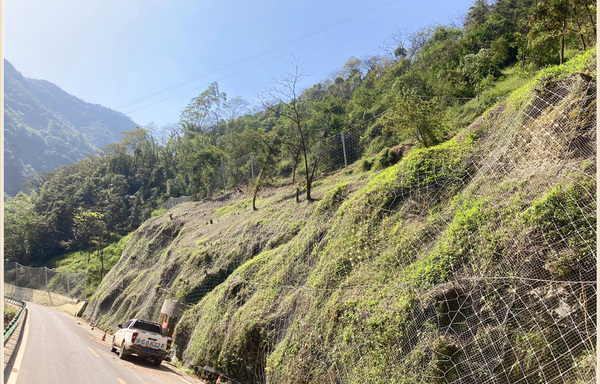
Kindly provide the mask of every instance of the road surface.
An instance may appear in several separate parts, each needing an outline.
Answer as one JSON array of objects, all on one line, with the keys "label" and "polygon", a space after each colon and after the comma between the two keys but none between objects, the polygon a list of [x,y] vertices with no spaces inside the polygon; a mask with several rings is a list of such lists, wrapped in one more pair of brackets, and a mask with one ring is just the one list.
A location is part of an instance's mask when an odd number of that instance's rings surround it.
[{"label": "road surface", "polygon": [[96,329],[92,331],[88,323],[83,320],[53,309],[27,302],[28,315],[24,326],[22,339],[10,377],[5,377],[5,382],[12,384],[171,384],[202,384],[201,380],[189,376],[164,363],[159,367],[153,366],[150,361],[134,356],[130,357],[126,360],[119,360],[118,355],[110,351],[112,337],[107,335],[105,343],[101,340],[103,333]]}]

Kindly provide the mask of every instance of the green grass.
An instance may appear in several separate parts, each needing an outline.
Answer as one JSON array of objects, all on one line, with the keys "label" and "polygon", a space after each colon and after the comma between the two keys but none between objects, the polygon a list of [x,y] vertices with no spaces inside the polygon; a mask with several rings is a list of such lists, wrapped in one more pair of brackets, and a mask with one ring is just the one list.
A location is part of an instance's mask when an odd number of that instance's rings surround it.
[{"label": "green grass", "polygon": [[528,73],[521,73],[517,63],[514,66],[504,69],[499,79],[495,82],[491,88],[487,89],[477,98],[471,99],[465,103],[459,102],[454,106],[450,108],[448,113],[449,125],[454,128],[450,132],[455,133],[465,128],[490,108],[507,98],[513,92],[529,82],[534,76],[534,74]]},{"label": "green grass", "polygon": [[[554,344],[560,344],[563,352],[577,343],[571,355],[562,352],[558,360],[564,372],[594,373],[591,357],[576,338],[556,338],[553,327],[532,325],[529,311],[511,312],[512,320],[494,325],[494,316],[504,317],[519,287],[508,279],[520,270],[563,283],[592,268],[595,257],[595,177],[593,159],[567,158],[559,169],[549,162],[530,167],[526,157],[539,148],[519,145],[519,131],[537,127],[514,127],[516,141],[504,143],[502,159],[491,157],[489,148],[498,148],[497,136],[514,114],[543,82],[560,80],[564,69],[548,69],[543,76],[512,91],[528,80],[513,67],[487,94],[512,99],[513,106],[494,110],[490,121],[461,132],[452,139],[431,148],[415,148],[394,165],[376,171],[356,162],[352,172],[343,171],[315,182],[315,201],[296,203],[290,186],[271,191],[258,203],[259,211],[251,212],[235,201],[216,206],[197,204],[180,217],[186,229],[173,240],[159,236],[168,221],[154,220],[145,224],[131,239],[122,261],[90,302],[93,309],[105,304],[104,321],[113,322],[136,312],[155,315],[167,290],[179,297],[186,300],[192,290],[197,294],[178,324],[176,341],[179,354],[191,365],[217,367],[246,383],[268,378],[269,382],[314,383],[325,380],[354,383],[397,383],[439,382],[460,377],[462,355],[494,343],[494,326],[506,335],[505,345],[497,345],[499,362],[510,369],[508,381],[540,381],[538,376],[552,360]],[[526,300],[551,294],[530,286],[530,291],[519,289],[520,299]],[[481,317],[491,321],[460,334],[468,319]],[[588,63],[573,61],[569,70],[584,70]],[[223,280],[213,288],[206,283],[217,275]],[[573,306],[570,316],[582,316],[580,307]],[[205,225],[207,216],[219,218],[213,225]],[[487,282],[499,277],[508,278],[496,284]],[[485,104],[472,104],[474,110],[487,108]],[[535,319],[543,323],[550,315]],[[470,306],[468,300],[482,300]],[[491,171],[483,165],[495,164]]]},{"label": "green grass", "polygon": [[14,318],[17,314],[17,311],[13,308],[5,305],[4,308],[4,327],[6,328]]},{"label": "green grass", "polygon": [[151,217],[153,217],[160,216],[168,211],[168,209],[158,209],[153,211],[152,210]]},{"label": "green grass", "polygon": [[117,237],[113,237],[108,245],[99,251],[89,252],[75,252],[66,254],[59,258],[52,260],[48,266],[59,271],[67,271],[75,273],[87,273],[86,291],[85,294],[87,297],[93,294],[101,283],[101,275],[102,269],[100,257],[100,253],[104,259],[104,277],[120,259],[124,246],[131,237],[132,233],[121,238]]}]

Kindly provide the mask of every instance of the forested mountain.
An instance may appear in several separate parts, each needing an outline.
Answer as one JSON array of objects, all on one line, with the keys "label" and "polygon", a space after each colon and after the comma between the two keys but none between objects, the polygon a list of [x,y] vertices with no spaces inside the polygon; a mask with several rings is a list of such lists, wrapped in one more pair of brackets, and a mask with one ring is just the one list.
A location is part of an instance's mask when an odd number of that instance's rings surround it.
[{"label": "forested mountain", "polygon": [[133,129],[135,125],[131,119],[120,113],[99,105],[87,103],[68,93],[48,81],[31,79],[23,76],[8,61],[4,59],[5,157],[5,192],[13,196],[22,189],[23,182],[27,179],[38,180],[37,175],[80,160],[107,144],[120,141],[121,132]]},{"label": "forested mountain", "polygon": [[[244,383],[593,383],[596,375],[596,236],[597,100],[596,3],[589,0],[476,0],[461,26],[436,26],[394,35],[388,52],[348,60],[333,76],[303,90],[296,87],[302,75],[301,61],[264,93],[261,108],[249,112],[243,100],[229,98],[215,82],[191,101],[168,137],[160,142],[140,127],[126,132],[119,141],[84,159],[43,175],[29,195],[19,194],[5,203],[5,260],[30,265],[49,265],[73,272],[85,272],[85,281],[62,290],[89,301],[87,316],[109,331],[129,317],[157,318],[164,299],[176,299],[186,304],[175,334],[176,357],[185,365],[215,382],[214,371]],[[190,201],[172,208],[163,202],[185,196]]]},{"label": "forested mountain", "polygon": [[[244,100],[229,97],[214,82],[182,111],[179,123],[165,140],[158,141],[148,131],[141,129],[127,131],[120,141],[81,161],[42,176],[29,197],[21,196],[6,205],[6,258],[28,264],[44,264],[63,253],[99,246],[113,234],[123,234],[135,229],[169,197],[188,196],[200,200],[233,187],[245,185],[256,191],[266,186],[291,183],[310,201],[312,184],[316,176],[334,171],[345,165],[359,160],[365,169],[390,165],[411,148],[432,147],[447,141],[533,76],[541,68],[562,63],[594,46],[596,41],[596,7],[593,1],[564,1],[499,0],[492,3],[477,0],[470,9],[462,27],[441,25],[393,35],[390,52],[358,58],[353,57],[329,78],[305,89],[295,87],[302,76],[302,62],[297,62],[290,75],[280,79],[263,95],[262,108],[250,112]],[[99,111],[100,107],[73,100],[77,107],[63,101],[71,98],[46,82],[25,79],[7,64],[7,176],[37,164],[47,169],[109,141],[120,131],[134,124],[115,111],[103,116]],[[341,154],[330,145],[343,139],[345,154],[340,162],[333,161]],[[95,134],[101,143],[87,136],[93,127],[104,127],[105,135]],[[94,123],[84,124],[90,116],[98,117]],[[18,161],[19,152],[31,157]],[[45,239],[43,246],[38,242],[40,235]],[[102,232],[96,238],[89,231]],[[17,100],[33,100],[29,105]],[[65,153],[49,148],[65,148]],[[36,111],[26,115],[27,107]],[[377,154],[382,161],[373,162]]]}]

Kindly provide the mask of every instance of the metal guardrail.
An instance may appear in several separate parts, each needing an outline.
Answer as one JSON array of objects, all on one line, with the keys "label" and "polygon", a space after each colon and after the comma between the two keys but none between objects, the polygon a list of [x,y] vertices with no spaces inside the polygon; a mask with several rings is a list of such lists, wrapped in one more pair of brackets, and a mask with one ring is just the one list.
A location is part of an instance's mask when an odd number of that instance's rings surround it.
[{"label": "metal guardrail", "polygon": [[4,301],[17,305],[21,305],[21,309],[13,319],[7,328],[4,329],[4,339],[3,344],[4,346],[16,328],[26,307],[26,303],[23,301],[8,297],[4,297]]}]

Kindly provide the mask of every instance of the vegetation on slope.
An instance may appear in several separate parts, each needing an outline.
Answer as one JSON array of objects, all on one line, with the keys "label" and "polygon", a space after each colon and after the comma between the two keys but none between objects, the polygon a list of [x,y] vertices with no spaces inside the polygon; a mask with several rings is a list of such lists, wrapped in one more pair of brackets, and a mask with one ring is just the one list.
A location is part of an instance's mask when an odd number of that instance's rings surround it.
[{"label": "vegetation on slope", "polygon": [[[360,162],[344,171],[318,180],[314,190],[316,201],[295,204],[293,188],[268,189],[259,200],[259,211],[250,211],[251,194],[234,191],[220,199],[180,205],[146,222],[127,244],[122,257],[91,300],[89,315],[110,327],[130,316],[157,317],[163,298],[177,298],[189,306],[176,331],[177,354],[188,366],[212,366],[243,382],[304,383],[328,380],[354,383],[484,381],[494,377],[503,382],[540,381],[564,371],[587,382],[593,379],[594,327],[588,326],[595,317],[594,287],[580,282],[595,280],[596,173],[595,162],[595,52],[591,52],[566,68],[547,70],[451,140],[430,148],[414,148],[396,164],[382,170],[363,171]],[[578,337],[565,337],[563,329],[571,329]]]},{"label": "vegetation on slope", "polygon": [[[124,245],[122,255],[92,297],[87,314],[109,328],[131,316],[157,318],[163,298],[176,298],[189,306],[176,331],[177,356],[193,367],[213,366],[244,382],[317,382],[325,377],[332,382],[441,382],[459,379],[474,383],[492,377],[501,382],[541,382],[560,371],[586,382],[593,374],[595,290],[584,282],[594,280],[595,218],[595,50],[547,70],[490,110],[539,68],[571,58],[595,42],[595,5],[584,1],[564,9],[562,0],[539,4],[526,1],[498,0],[491,5],[478,0],[470,10],[463,28],[435,27],[398,39],[390,57],[351,58],[337,75],[299,93],[292,103],[266,101],[267,107],[253,113],[237,114],[244,102],[230,99],[214,84],[189,103],[175,132],[160,144],[146,130],[136,129],[98,155],[48,175],[30,196],[20,195],[7,203],[7,258],[40,265],[75,250],[95,254],[114,235],[136,230]],[[339,173],[328,138],[344,132],[353,138],[345,143],[351,165]],[[151,214],[165,198],[191,194],[194,200],[151,218]],[[561,329],[572,329],[575,337],[564,337]],[[299,121],[286,118],[291,107]],[[305,162],[299,149],[309,148]],[[300,197],[310,190],[310,200]],[[250,180],[251,171],[261,175]]]},{"label": "vegetation on slope", "polygon": [[[30,196],[21,195],[7,201],[7,211],[19,213],[6,217],[6,259],[28,265],[43,265],[67,253],[98,248],[115,234],[121,236],[135,229],[169,197],[190,196],[197,201],[235,186],[250,185],[257,190],[264,186],[293,182],[308,195],[315,174],[331,172],[341,167],[330,144],[345,132],[346,160],[349,164],[361,158],[366,169],[373,165],[371,157],[386,149],[396,147],[384,164],[414,145],[425,147],[444,142],[466,127],[486,110],[511,92],[540,68],[567,61],[595,44],[595,2],[554,0],[547,2],[501,0],[490,3],[478,0],[471,7],[461,28],[440,25],[397,34],[387,44],[390,48],[382,54],[351,59],[331,77],[305,89],[289,89],[291,82],[281,81],[270,95],[292,94],[292,98],[266,98],[263,107],[249,113],[247,102],[238,98],[230,98],[214,83],[192,100],[182,113],[180,121],[161,142],[142,128],[127,131],[119,142],[80,162],[32,179]],[[97,244],[92,245],[79,235],[95,227]],[[38,99],[56,107],[58,97],[45,91]],[[20,111],[7,97],[7,118]],[[44,109],[36,117],[53,121],[52,113]],[[9,79],[7,93],[12,89],[26,89]],[[301,67],[296,67],[297,72],[287,81],[302,78]],[[88,108],[81,107],[77,119],[83,121]],[[22,154],[41,154],[30,145]],[[96,217],[97,224],[77,217]],[[10,131],[7,135],[8,154],[11,149]],[[44,87],[36,82],[27,82],[30,87]]]}]

